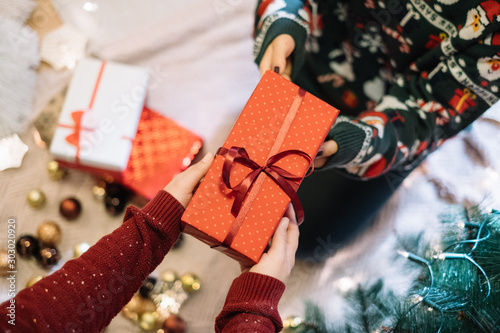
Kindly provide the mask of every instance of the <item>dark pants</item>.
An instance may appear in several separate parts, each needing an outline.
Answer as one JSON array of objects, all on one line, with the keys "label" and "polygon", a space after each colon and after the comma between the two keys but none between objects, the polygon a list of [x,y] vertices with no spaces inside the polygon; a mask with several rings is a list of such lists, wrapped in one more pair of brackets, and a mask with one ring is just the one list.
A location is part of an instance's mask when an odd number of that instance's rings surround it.
[{"label": "dark pants", "polygon": [[392,171],[377,178],[363,181],[351,179],[334,169],[320,171],[316,171],[310,176],[305,178],[297,192],[305,209],[305,220],[300,227],[300,236],[297,257],[317,262],[325,260],[373,222],[377,213],[400,185],[409,172]]},{"label": "dark pants", "polygon": [[[351,240],[367,227],[371,225],[378,212],[391,196],[410,172],[404,170],[396,169],[376,178],[363,181],[347,177],[335,169],[317,170],[311,175],[305,178],[299,188],[298,193],[305,210],[305,221],[300,227],[299,247],[297,253],[298,258],[319,262],[326,259]],[[298,85],[310,92],[315,92],[318,97],[334,105],[333,97],[322,94],[321,86],[316,79],[317,75],[312,70],[310,64],[306,61],[294,81]]]}]

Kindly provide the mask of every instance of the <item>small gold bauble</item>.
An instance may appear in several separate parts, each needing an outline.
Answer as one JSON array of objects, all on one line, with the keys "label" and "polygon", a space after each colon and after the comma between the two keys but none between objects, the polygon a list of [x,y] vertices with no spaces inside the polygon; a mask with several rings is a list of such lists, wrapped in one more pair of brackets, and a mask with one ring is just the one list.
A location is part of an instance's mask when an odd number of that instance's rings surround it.
[{"label": "small gold bauble", "polygon": [[125,317],[130,318],[128,319],[133,319],[134,315],[138,320],[138,316],[141,312],[141,305],[142,301],[141,297],[136,294],[131,298],[131,299],[124,307],[122,311]]},{"label": "small gold bauble", "polygon": [[43,278],[43,276],[37,276],[32,278],[26,283],[26,287],[30,287],[32,286]]},{"label": "small gold bauble", "polygon": [[76,258],[80,257],[80,256],[90,248],[90,245],[87,243],[80,243],[76,245],[74,249],[74,253],[73,257]]},{"label": "small gold bauble", "polygon": [[1,250],[0,251],[0,275],[5,275],[9,274],[6,272],[11,271],[11,270],[9,266],[9,262],[8,251],[4,249],[3,249]]},{"label": "small gold bauble", "polygon": [[92,192],[95,199],[100,200],[104,200],[104,199],[106,192],[105,187],[103,187],[99,185],[94,185],[96,186],[93,186]]},{"label": "small gold bauble", "polygon": [[195,274],[191,273],[185,273],[185,274],[181,276],[182,286],[182,287],[186,292],[191,293],[198,291],[200,289],[201,285],[200,279]]},{"label": "small gold bauble", "polygon": [[57,181],[62,179],[65,175],[66,173],[64,169],[60,168],[59,163],[56,161],[50,161],[47,166],[49,177],[50,179],[55,180]]},{"label": "small gold bauble", "polygon": [[61,238],[61,229],[57,223],[51,220],[47,220],[42,223],[38,228],[37,233],[38,239],[43,243],[50,246],[53,246],[58,244]]},{"label": "small gold bauble", "polygon": [[172,270],[167,270],[162,273],[161,277],[166,283],[171,284],[177,280],[179,279],[179,278],[176,272]]},{"label": "small gold bauble", "polygon": [[134,322],[138,322],[140,318],[140,315],[138,313],[134,313],[127,311],[129,310],[123,309],[122,312],[125,316],[127,318],[133,321]]},{"label": "small gold bauble", "polygon": [[40,190],[38,189],[33,189],[28,193],[27,197],[27,201],[30,206],[34,208],[40,208],[44,206],[46,202],[46,198],[45,194]]},{"label": "small gold bauble", "polygon": [[142,298],[141,311],[141,313],[154,312],[157,310],[156,304],[151,299],[147,298]]},{"label": "small gold bauble", "polygon": [[137,294],[136,293],[123,309],[122,312],[124,316],[135,321],[138,321],[143,313],[151,313],[155,312],[157,308],[155,304],[152,300],[148,298],[144,298]]},{"label": "small gold bauble", "polygon": [[305,327],[301,318],[297,316],[289,316],[283,321],[283,325],[284,329],[283,330],[284,333],[301,333]]},{"label": "small gold bauble", "polygon": [[150,330],[157,329],[161,328],[162,324],[159,321],[160,316],[159,316],[158,312],[145,312],[140,316],[139,323],[140,327],[144,330]]}]

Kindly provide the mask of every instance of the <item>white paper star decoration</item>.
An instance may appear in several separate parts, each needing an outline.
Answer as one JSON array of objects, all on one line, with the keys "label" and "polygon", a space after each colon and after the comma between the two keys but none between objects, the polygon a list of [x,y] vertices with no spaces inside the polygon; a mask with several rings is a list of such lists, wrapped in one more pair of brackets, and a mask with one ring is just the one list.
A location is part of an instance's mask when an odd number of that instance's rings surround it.
[{"label": "white paper star decoration", "polygon": [[17,134],[13,134],[0,140],[0,171],[10,168],[19,168],[22,164],[23,158],[28,150],[28,146],[23,143],[20,139]]},{"label": "white paper star decoration", "polygon": [[71,68],[75,67],[77,61],[85,55],[85,51],[88,38],[75,28],[67,24],[62,25],[62,26],[46,35],[42,40],[40,53],[42,60],[48,63],[56,70],[61,70],[65,68]]}]

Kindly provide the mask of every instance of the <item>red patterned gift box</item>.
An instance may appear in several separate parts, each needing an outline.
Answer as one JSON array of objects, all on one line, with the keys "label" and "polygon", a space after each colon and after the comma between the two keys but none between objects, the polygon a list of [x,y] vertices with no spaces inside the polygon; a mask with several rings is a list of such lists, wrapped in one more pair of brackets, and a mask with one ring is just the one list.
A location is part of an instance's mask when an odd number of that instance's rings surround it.
[{"label": "red patterned gift box", "polygon": [[[467,88],[466,87],[463,91],[457,88],[455,91],[455,95],[453,97],[449,102],[450,105],[460,114],[461,114],[466,110],[471,107],[473,107],[477,104],[473,100],[476,99],[476,95],[473,93]],[[454,116],[454,113],[450,115]]]},{"label": "red patterned gift box", "polygon": [[174,121],[159,114],[149,109],[144,108],[140,119],[136,136],[133,142],[130,158],[126,169],[123,173],[121,183],[147,198],[150,199],[160,190],[164,188],[172,179],[175,175],[184,170],[189,166],[202,145],[202,141],[200,137],[179,125]]},{"label": "red patterned gift box", "polygon": [[294,204],[298,219],[303,220],[303,211],[296,195],[297,188],[309,168],[313,158],[324,140],[338,114],[338,110],[305,91],[274,72],[268,71],[262,78],[243,110],[211,167],[195,193],[182,218],[184,232],[192,235],[242,263],[251,264],[258,262],[291,200]]}]

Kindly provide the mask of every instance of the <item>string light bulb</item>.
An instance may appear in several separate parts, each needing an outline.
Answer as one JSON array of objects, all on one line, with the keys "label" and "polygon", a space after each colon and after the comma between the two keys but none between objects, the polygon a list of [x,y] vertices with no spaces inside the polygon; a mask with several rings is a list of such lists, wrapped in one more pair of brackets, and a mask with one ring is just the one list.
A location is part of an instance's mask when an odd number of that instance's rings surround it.
[{"label": "string light bulb", "polygon": [[355,284],[352,278],[348,277],[343,277],[339,279],[336,284],[341,291],[341,292],[345,293],[352,289],[353,288]]},{"label": "string light bulb", "polygon": [[86,2],[85,2],[83,6],[84,10],[85,10],[89,12],[93,12],[97,11],[98,7],[98,4],[96,2],[88,1]]}]

